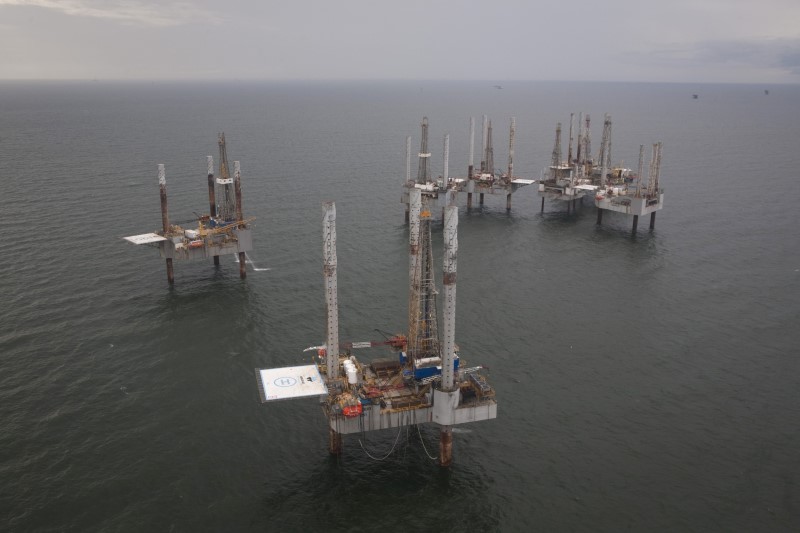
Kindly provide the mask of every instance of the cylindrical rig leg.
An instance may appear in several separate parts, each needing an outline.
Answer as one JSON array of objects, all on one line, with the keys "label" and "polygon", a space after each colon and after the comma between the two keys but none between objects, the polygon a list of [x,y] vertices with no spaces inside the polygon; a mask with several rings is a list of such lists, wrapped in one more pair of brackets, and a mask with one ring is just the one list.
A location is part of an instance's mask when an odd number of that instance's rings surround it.
[{"label": "cylindrical rig leg", "polygon": [[405,216],[404,221],[405,219],[405,224],[409,224],[409,216],[410,218],[409,211],[409,206],[407,203],[405,206]]},{"label": "cylindrical rig leg", "polygon": [[472,193],[467,193],[467,209],[471,209],[472,207]]},{"label": "cylindrical rig leg", "polygon": [[651,213],[651,218],[649,226],[650,229],[654,229],[655,223],[656,213],[655,211]]},{"label": "cylindrical rig leg", "polygon": [[245,280],[246,276],[246,256],[245,252],[239,252],[239,264],[240,278]]},{"label": "cylindrical rig leg", "polygon": [[484,193],[480,193],[479,198],[479,202],[480,206],[483,206],[484,204]]},{"label": "cylindrical rig leg", "polygon": [[543,213],[545,204],[545,197],[542,197],[541,202],[541,211],[539,212]]},{"label": "cylindrical rig leg", "polygon": [[[215,218],[216,216],[215,187],[213,169],[213,160],[212,156],[207,156],[208,170],[208,182],[209,204],[210,209],[209,214],[211,218]],[[213,258],[213,262],[216,267],[220,265],[219,256],[215,255]]]},{"label": "cylindrical rig leg", "polygon": [[599,208],[597,210],[597,220],[596,224],[599,225],[601,225],[602,221],[603,211],[603,209]]},{"label": "cylindrical rig leg", "polygon": [[[168,214],[168,206],[166,186],[165,175],[165,168],[163,164],[158,164],[158,177],[160,192],[163,235],[166,237],[170,234],[171,227]],[[172,258],[166,258],[167,276],[169,284],[174,284],[173,263]],[[166,244],[171,245],[171,243]]]},{"label": "cylindrical rig leg", "polygon": [[331,455],[341,455],[342,451],[342,438],[341,434],[329,428],[329,450]]},{"label": "cylindrical rig leg", "polygon": [[440,466],[449,467],[452,462],[452,427],[446,426],[441,428],[440,441],[440,451],[439,455],[440,461]]},{"label": "cylindrical rig leg", "polygon": [[633,219],[632,232],[633,233],[635,234],[637,230],[638,224],[638,220],[639,216],[637,215],[633,215]]},{"label": "cylindrical rig leg", "polygon": [[506,207],[507,211],[510,211],[511,209],[511,193],[507,194],[507,203]]}]

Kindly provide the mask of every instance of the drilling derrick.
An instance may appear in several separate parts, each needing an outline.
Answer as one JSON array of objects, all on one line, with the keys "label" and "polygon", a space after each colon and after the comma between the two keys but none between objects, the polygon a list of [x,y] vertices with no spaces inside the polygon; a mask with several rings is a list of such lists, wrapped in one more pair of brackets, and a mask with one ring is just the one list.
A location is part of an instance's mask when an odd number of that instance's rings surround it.
[{"label": "drilling derrick", "polygon": [[608,170],[610,166],[611,125],[611,119],[609,114],[606,114],[604,118],[604,125],[600,150],[598,157],[598,161],[600,165],[600,169],[599,186],[605,186],[606,184]]},{"label": "drilling derrick", "polygon": [[558,176],[558,169],[561,163],[561,122],[557,123],[555,140],[551,158],[551,167],[552,171],[551,178],[555,180]]},{"label": "drilling derrick", "polygon": [[486,167],[485,172],[494,175],[493,147],[492,144],[492,125],[490,119],[487,126],[485,154]]},{"label": "drilling derrick", "polygon": [[231,176],[227,157],[225,137],[224,133],[220,133],[218,142],[220,155],[220,165],[219,176],[216,181],[219,186],[220,192],[219,196],[220,202],[218,213],[222,220],[227,222],[236,220],[236,204],[234,186],[234,181]]},{"label": "drilling derrick", "polygon": [[655,198],[659,192],[659,178],[661,159],[661,143],[660,142],[652,144],[652,156],[649,169],[649,176],[647,190],[647,194],[648,198]]},{"label": "drilling derrick", "polygon": [[568,151],[568,163],[571,167],[574,163],[573,158],[573,133],[574,117],[574,113],[571,113],[570,116],[569,142]]},{"label": "drilling derrick", "polygon": [[[412,233],[410,244],[412,255],[412,262],[409,317],[409,338],[408,355],[411,362],[440,356],[436,302],[437,291],[435,284],[433,265],[433,253],[431,243],[431,225],[432,217],[429,203],[423,195],[418,226],[412,225],[411,232],[418,230],[418,237]],[[414,248],[418,249],[415,260],[413,256]],[[412,203],[412,211],[416,206]],[[413,196],[412,202],[416,202]]]},{"label": "drilling derrick", "polygon": [[584,157],[587,161],[585,162],[591,163],[591,145],[590,124],[591,120],[589,114],[587,114],[585,119],[584,140]]}]

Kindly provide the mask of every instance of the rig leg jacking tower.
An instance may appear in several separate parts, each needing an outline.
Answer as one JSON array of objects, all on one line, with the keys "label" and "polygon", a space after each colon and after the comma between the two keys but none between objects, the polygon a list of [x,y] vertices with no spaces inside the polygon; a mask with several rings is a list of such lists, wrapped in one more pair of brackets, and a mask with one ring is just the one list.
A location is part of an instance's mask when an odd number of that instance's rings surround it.
[{"label": "rig leg jacking tower", "polygon": [[[125,237],[124,239],[134,244],[140,245],[145,244],[158,246],[161,257],[165,258],[168,282],[174,284],[173,261],[204,259],[213,259],[214,265],[219,265],[219,256],[237,254],[240,276],[243,280],[246,276],[246,253],[253,249],[251,231],[248,226],[255,218],[244,219],[242,208],[241,173],[239,161],[234,161],[234,170],[232,178],[228,166],[224,134],[219,135],[220,162],[220,175],[215,179],[212,155],[207,157],[209,204],[210,210],[209,214],[172,224],[169,220],[165,171],[164,164],[158,164],[158,178],[161,202],[162,226],[160,231]],[[180,224],[196,224],[195,228],[185,228]]]},{"label": "rig leg jacking tower", "polygon": [[[327,310],[327,339],[324,345],[307,348],[318,353],[316,364],[273,369],[255,369],[261,402],[302,397],[318,396],[328,425],[330,454],[342,454],[342,435],[382,430],[400,431],[406,427],[433,422],[440,426],[439,462],[443,467],[452,464],[453,425],[497,418],[497,404],[494,391],[480,372],[483,367],[464,368],[460,363],[458,347],[455,343],[456,265],[458,211],[456,205],[445,208],[443,288],[444,306],[443,336],[439,336],[431,239],[431,206],[423,202],[422,190],[410,190],[409,209],[410,237],[409,254],[410,282],[408,335],[395,335],[376,342],[338,342],[337,262],[336,258],[335,205],[331,202],[323,203],[323,269]],[[394,351],[394,356],[359,360],[351,350],[385,345]]]}]

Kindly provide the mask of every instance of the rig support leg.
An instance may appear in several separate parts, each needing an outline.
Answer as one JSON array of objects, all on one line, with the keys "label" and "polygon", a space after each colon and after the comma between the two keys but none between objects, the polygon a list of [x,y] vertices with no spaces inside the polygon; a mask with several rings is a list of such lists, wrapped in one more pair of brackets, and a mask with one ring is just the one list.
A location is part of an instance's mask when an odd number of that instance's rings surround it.
[{"label": "rig support leg", "polygon": [[482,206],[484,205],[484,193],[480,193],[479,198],[479,205]]},{"label": "rig support leg", "polygon": [[[212,156],[208,156],[208,183],[209,205],[210,209],[209,213],[212,218],[216,217],[215,187],[214,182],[213,167],[213,163],[211,157]],[[213,258],[215,266],[219,266],[219,256],[214,255]]]},{"label": "rig support leg", "polygon": [[545,197],[542,197],[541,202],[541,208],[540,212],[543,213],[545,204]]},{"label": "rig support leg", "polygon": [[632,232],[634,235],[637,231],[638,224],[638,220],[639,216],[634,214],[633,219]]},{"label": "rig support leg", "polygon": [[509,211],[511,210],[511,193],[507,194],[506,210]]},{"label": "rig support leg", "polygon": [[410,217],[409,212],[409,205],[407,204],[405,204],[405,214],[404,221],[405,219],[405,224],[409,224]]},{"label": "rig support leg", "polygon": [[239,252],[239,264],[240,278],[245,280],[246,276],[246,256],[245,252]]},{"label": "rig support leg", "polygon": [[599,208],[597,210],[597,219],[596,223],[597,225],[601,225],[602,223],[603,209]]},{"label": "rig support leg", "polygon": [[655,211],[651,213],[651,217],[649,227],[650,229],[654,229],[655,223],[656,213]]},{"label": "rig support leg", "polygon": [[170,284],[174,284],[173,262],[172,258],[167,258],[166,261],[167,277],[169,285]]},{"label": "rig support leg", "polygon": [[467,209],[471,209],[472,207],[472,194],[474,193],[467,193]]},{"label": "rig support leg", "polygon": [[440,466],[445,467],[449,467],[452,462],[452,428],[448,426],[444,426],[441,430],[440,439]]},{"label": "rig support leg", "polygon": [[329,428],[329,450],[331,455],[341,455],[342,451],[342,438],[341,434]]}]

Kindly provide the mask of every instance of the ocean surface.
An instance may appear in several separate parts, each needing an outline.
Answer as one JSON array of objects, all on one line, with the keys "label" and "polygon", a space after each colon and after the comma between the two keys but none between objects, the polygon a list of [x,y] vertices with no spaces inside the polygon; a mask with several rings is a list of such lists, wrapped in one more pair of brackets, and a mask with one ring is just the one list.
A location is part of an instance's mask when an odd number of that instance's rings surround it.
[{"label": "ocean surface", "polygon": [[[800,527],[800,255],[797,214],[800,197],[800,86],[504,82],[501,90],[486,82],[284,83],[121,83],[90,81],[66,83],[0,82],[0,177],[2,181],[2,251],[0,261],[0,531],[799,531]],[[456,337],[465,366],[486,365],[499,402],[497,419],[454,429],[454,465],[442,470],[424,451],[437,449],[438,427],[345,437],[342,457],[328,456],[326,423],[315,399],[260,405],[253,369],[307,363],[306,347],[322,342],[325,336],[320,204],[326,199],[337,202],[340,338],[360,342],[407,330],[407,233],[400,196],[405,173],[405,137],[411,134],[416,152],[421,118],[429,116],[433,174],[442,174],[442,138],[450,133],[450,176],[466,174],[470,116],[492,118],[496,167],[506,166],[509,119],[516,117],[515,175],[536,179],[550,160],[556,123],[562,121],[566,143],[570,113],[591,113],[593,150],[599,149],[603,112],[613,116],[612,158],[635,168],[640,144],[663,141],[662,185],[667,196],[652,231],[645,216],[632,237],[630,217],[607,212],[600,227],[590,201],[568,215],[564,206],[547,202],[543,215],[534,186],[517,191],[507,214],[504,196],[487,196],[485,206],[467,212],[461,196]],[[165,163],[171,220],[182,222],[208,210],[205,155],[218,156],[217,133],[225,131],[230,161],[241,160],[245,215],[256,217],[247,279],[241,281],[232,255],[220,264],[175,262],[175,287],[169,287],[158,250],[130,245],[121,238],[161,227],[156,164]],[[441,260],[441,225],[433,227],[437,265]]]}]

